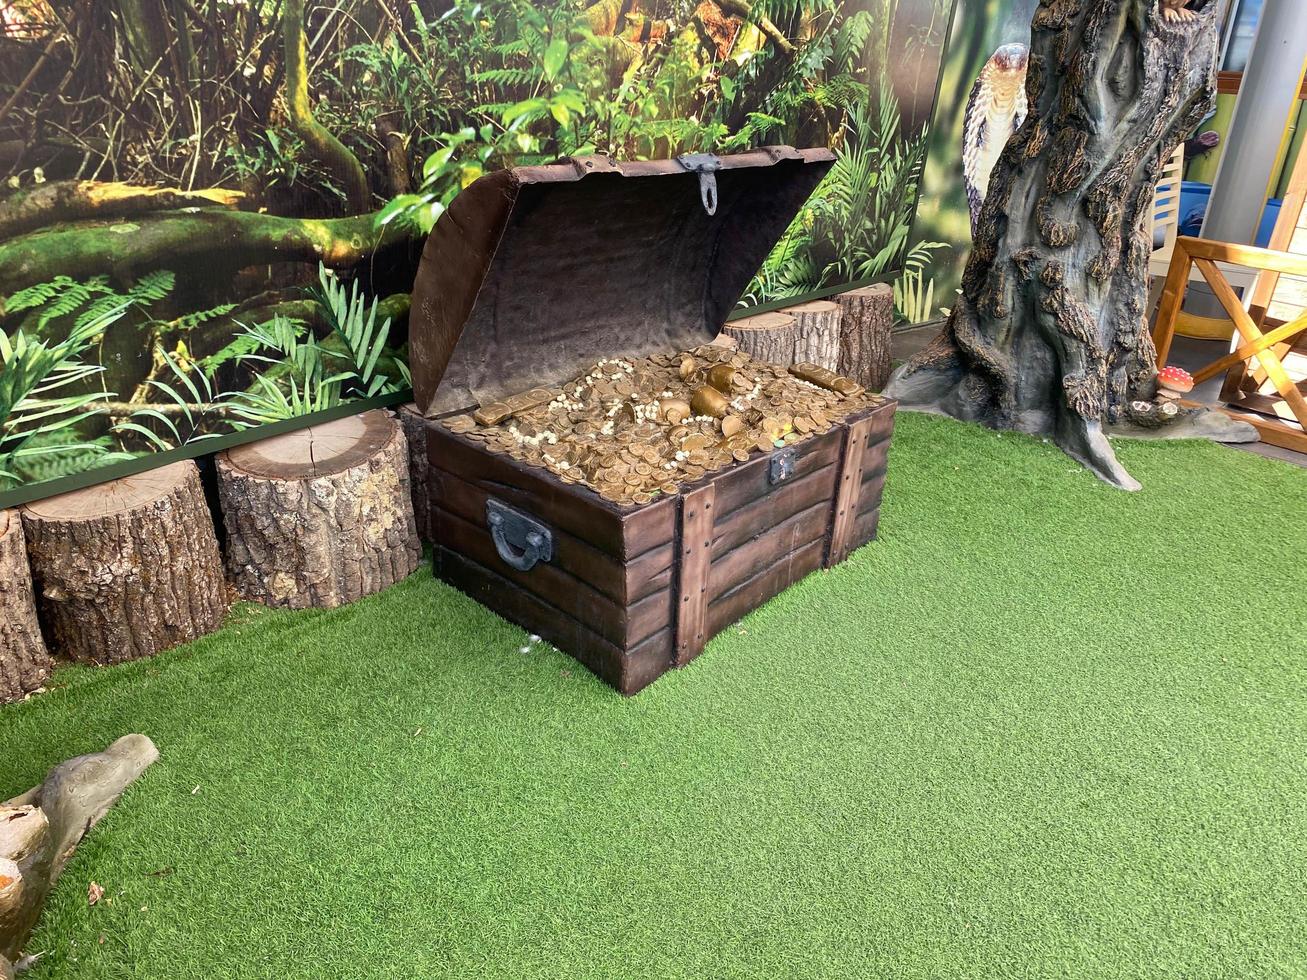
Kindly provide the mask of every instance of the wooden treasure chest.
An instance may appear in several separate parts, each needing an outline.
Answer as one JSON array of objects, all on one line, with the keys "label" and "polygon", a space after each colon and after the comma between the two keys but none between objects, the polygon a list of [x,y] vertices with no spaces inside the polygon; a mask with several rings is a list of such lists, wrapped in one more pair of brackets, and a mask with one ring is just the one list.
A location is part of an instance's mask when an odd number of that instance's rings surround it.
[{"label": "wooden treasure chest", "polygon": [[875,536],[895,404],[815,365],[769,365],[712,342],[760,265],[831,165],[830,152],[777,146],[729,156],[698,155],[667,161],[620,163],[596,156],[492,173],[467,186],[439,219],[425,246],[410,313],[410,353],[416,404],[426,417],[437,576],[575,657],[624,694],[632,694],[699,654],[709,638],[813,570],[834,564]]}]

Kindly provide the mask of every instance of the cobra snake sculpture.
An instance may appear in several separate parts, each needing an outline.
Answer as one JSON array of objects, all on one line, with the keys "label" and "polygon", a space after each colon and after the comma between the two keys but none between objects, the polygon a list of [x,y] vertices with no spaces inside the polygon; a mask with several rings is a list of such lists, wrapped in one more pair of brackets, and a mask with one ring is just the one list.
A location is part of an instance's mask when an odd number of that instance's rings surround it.
[{"label": "cobra snake sculpture", "polygon": [[1023,43],[1006,43],[998,48],[981,69],[972,87],[965,110],[962,155],[964,181],[973,235],[993,169],[1009,137],[1019,129],[1027,114],[1025,83],[1029,49]]}]

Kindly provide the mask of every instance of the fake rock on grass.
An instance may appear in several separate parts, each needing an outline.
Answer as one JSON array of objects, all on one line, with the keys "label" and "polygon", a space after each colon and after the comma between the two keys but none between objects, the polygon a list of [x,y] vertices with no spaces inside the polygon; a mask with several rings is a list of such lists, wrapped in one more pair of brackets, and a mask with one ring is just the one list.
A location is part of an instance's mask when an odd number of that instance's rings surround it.
[{"label": "fake rock on grass", "polygon": [[41,784],[0,806],[0,977],[6,977],[35,924],[47,896],[82,838],[108,811],[127,788],[159,755],[151,739],[134,733],[118,739],[104,751],[72,758],[52,769]]}]

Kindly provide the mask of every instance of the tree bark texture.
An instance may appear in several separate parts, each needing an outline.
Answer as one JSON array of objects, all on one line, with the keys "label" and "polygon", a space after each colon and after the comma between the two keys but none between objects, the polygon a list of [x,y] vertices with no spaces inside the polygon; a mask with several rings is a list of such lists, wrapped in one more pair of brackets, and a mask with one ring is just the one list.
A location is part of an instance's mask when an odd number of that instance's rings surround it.
[{"label": "tree bark texture", "polygon": [[48,676],[52,661],[45,644],[38,622],[21,516],[17,510],[0,511],[0,703],[21,699],[27,693],[40,687]]},{"label": "tree bark texture", "polygon": [[186,461],[24,506],[23,517],[38,603],[54,652],[86,663],[109,664],[145,657],[211,632],[221,624],[229,605],[216,538],[195,463]]},{"label": "tree bark texture", "polygon": [[784,312],[768,312],[731,321],[723,325],[722,334],[734,341],[736,348],[757,360],[771,363],[787,364],[794,363],[793,355],[795,350],[797,328],[795,318]]},{"label": "tree bark texture", "polygon": [[840,331],[840,355],[837,373],[854,380],[874,391],[882,390],[889,378],[891,365],[891,338],[894,316],[893,288],[888,284],[880,283],[848,291],[833,297],[841,308]]},{"label": "tree bark texture", "polygon": [[825,300],[818,300],[787,308],[783,311],[795,319],[795,348],[791,359],[778,363],[811,363],[834,371],[838,370],[841,346],[841,307],[836,303]]},{"label": "tree bark texture", "polygon": [[1027,83],[1028,117],[1006,145],[992,175],[957,299],[942,333],[894,376],[886,392],[906,406],[931,409],[996,427],[1051,435],[1059,446],[1106,481],[1131,490],[1139,487],[1116,459],[1103,427],[1131,422],[1133,412],[1150,413],[1157,392],[1155,352],[1143,318],[1150,248],[1145,228],[1154,187],[1166,159],[1213,105],[1217,4],[1207,0],[1186,18],[1165,16],[1157,0],[1042,0],[1033,18]]},{"label": "tree bark texture", "polygon": [[55,223],[97,219],[106,220],[190,207],[236,207],[246,197],[241,191],[216,188],[188,191],[176,188],[146,187],[114,182],[78,181],[56,181],[17,192],[0,203],[0,242]]},{"label": "tree bark texture", "polygon": [[434,524],[430,501],[430,470],[427,454],[426,420],[418,410],[416,404],[410,403],[401,406],[399,413],[408,447],[410,483],[416,528],[421,542],[428,544],[434,542]]},{"label": "tree bark texture", "polygon": [[173,268],[189,262],[201,267],[234,269],[271,262],[321,262],[331,269],[352,268],[383,247],[408,238],[409,232],[396,228],[397,221],[377,230],[372,214],[336,219],[289,218],[251,212],[215,209],[192,212],[151,214],[130,221],[86,222],[58,225],[0,243],[0,300],[21,288],[65,275],[79,280],[107,272],[130,278],[160,268]]},{"label": "tree bark texture", "polygon": [[229,577],[242,597],[273,606],[330,608],[351,602],[402,580],[417,567],[421,552],[410,491],[408,448],[400,422],[386,412],[378,410],[224,452],[217,456],[219,491],[227,536],[227,567]]},{"label": "tree bark texture", "polygon": [[104,816],[125,790],[159,755],[150,738],[133,733],[117,740],[104,751],[73,758],[53,768],[41,784],[0,806],[0,975],[18,956],[39,915],[45,900],[82,838]]},{"label": "tree bark texture", "polygon": [[283,32],[286,85],[286,102],[290,124],[316,158],[336,177],[345,192],[353,214],[367,211],[370,197],[366,176],[358,159],[314,117],[309,99],[307,43],[305,35],[305,0],[284,0],[282,28]]}]

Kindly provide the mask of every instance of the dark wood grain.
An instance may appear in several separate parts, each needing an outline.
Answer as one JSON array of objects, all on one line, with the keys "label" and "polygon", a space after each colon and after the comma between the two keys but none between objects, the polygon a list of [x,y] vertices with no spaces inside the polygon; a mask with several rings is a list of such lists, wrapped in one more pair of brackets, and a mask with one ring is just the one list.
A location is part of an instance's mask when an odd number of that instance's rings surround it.
[{"label": "dark wood grain", "polygon": [[623,650],[526,590],[473,561],[446,548],[437,545],[434,554],[434,565],[437,576],[511,622],[531,631],[575,658],[625,696],[635,694],[662,675],[672,664],[673,631],[669,628],[653,635],[629,650]]},{"label": "dark wood grain", "polygon": [[627,560],[670,541],[675,533],[676,499],[667,497],[639,508],[618,508],[587,488],[563,483],[543,468],[532,468],[505,455],[491,453],[475,442],[457,436],[435,422],[428,428],[428,447],[432,468],[450,472],[510,505],[523,509],[549,524],[561,528],[617,558]]},{"label": "dark wood grain", "polygon": [[825,539],[819,539],[788,554],[772,565],[764,569],[709,604],[707,617],[708,633],[714,635],[737,621],[751,611],[821,566],[826,544]]},{"label": "dark wood grain", "polygon": [[831,531],[826,562],[827,567],[842,562],[850,551],[854,525],[862,488],[862,467],[864,454],[867,448],[868,432],[872,425],[872,418],[865,418],[852,423],[847,429],[845,446],[835,493]]},{"label": "dark wood grain", "polygon": [[829,464],[802,477],[793,478],[773,488],[770,494],[758,498],[718,519],[714,529],[713,556],[715,560],[801,511],[821,501],[829,512],[837,472],[835,464]]},{"label": "dark wood grain", "polygon": [[701,653],[708,637],[705,615],[711,558],[716,488],[712,482],[683,496],[681,503],[681,527],[678,545],[680,570],[676,608],[676,665],[682,666]]},{"label": "dark wood grain", "polygon": [[708,593],[710,600],[730,591],[761,569],[772,565],[787,555],[815,541],[824,542],[829,528],[830,506],[828,497],[772,526],[719,557],[713,558],[709,576]]},{"label": "dark wood grain", "polygon": [[[759,456],[714,475],[711,480],[717,487],[717,513],[719,522],[736,509],[771,493],[774,488],[770,481],[770,454]],[[841,427],[836,426],[815,438],[796,444],[797,453],[793,473],[788,482],[793,482],[836,461],[839,455],[842,437]]]},{"label": "dark wood grain", "polygon": [[560,563],[542,561],[527,571],[517,570],[501,560],[489,532],[439,507],[434,512],[438,540],[442,546],[461,554],[513,583],[516,588],[527,590],[572,618],[586,624],[602,637],[619,647],[631,647],[661,629],[667,628],[671,621],[671,594],[667,589],[629,604],[620,603],[598,592]]},{"label": "dark wood grain", "polygon": [[[673,581],[675,550],[674,542],[670,541],[646,551],[627,561],[621,561],[567,531],[553,526],[553,544],[556,564],[619,604],[633,603],[658,591],[668,589]],[[440,507],[486,531],[486,503],[489,493],[449,472],[435,470],[433,480],[439,484],[433,491]]]}]

